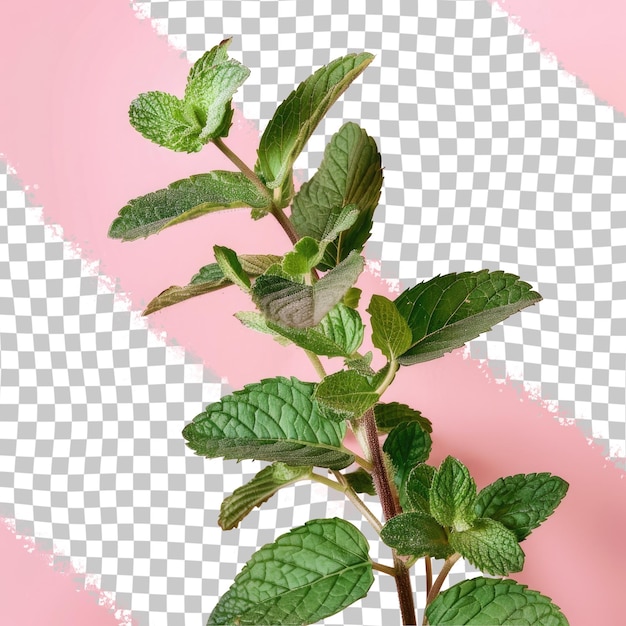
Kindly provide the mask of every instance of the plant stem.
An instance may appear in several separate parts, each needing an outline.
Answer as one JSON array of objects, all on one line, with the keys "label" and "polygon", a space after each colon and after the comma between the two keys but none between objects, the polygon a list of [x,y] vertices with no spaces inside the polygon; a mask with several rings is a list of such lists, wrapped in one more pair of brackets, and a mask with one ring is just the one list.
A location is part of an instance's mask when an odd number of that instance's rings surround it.
[{"label": "plant stem", "polygon": [[314,353],[310,351],[305,349],[305,352],[316,372],[321,379],[325,378],[327,374],[318,356]]},{"label": "plant stem", "polygon": [[[439,593],[442,585],[455,563],[458,561],[461,556],[459,553],[455,553],[447,558],[433,585],[428,594],[426,602],[426,608],[432,603]],[[428,624],[426,612],[423,619],[422,626],[427,626]]]},{"label": "plant stem", "polygon": [[272,204],[271,212],[283,229],[289,238],[292,244],[295,244],[299,238],[293,226],[287,217],[282,209]]},{"label": "plant stem", "polygon": [[432,579],[432,561],[430,557],[426,555],[425,560],[426,586],[426,593],[428,597],[428,593],[429,594],[432,587],[433,580]]},{"label": "plant stem", "polygon": [[256,186],[263,196],[267,198],[270,204],[272,202],[272,197],[270,192],[253,170],[252,170],[224,143],[222,139],[218,137],[212,141],[220,151]]},{"label": "plant stem", "polygon": [[372,568],[379,571],[395,577],[396,574],[395,569],[373,561],[370,563],[372,564]]}]

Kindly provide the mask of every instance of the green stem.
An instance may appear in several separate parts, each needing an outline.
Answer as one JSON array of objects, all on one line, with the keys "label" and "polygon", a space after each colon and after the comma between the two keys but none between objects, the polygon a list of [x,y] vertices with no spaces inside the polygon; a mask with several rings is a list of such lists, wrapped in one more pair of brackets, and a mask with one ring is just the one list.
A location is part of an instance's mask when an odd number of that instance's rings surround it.
[{"label": "green stem", "polygon": [[[447,558],[429,592],[427,596],[426,604],[426,608],[432,603],[439,593],[442,585],[454,565],[461,557],[460,553],[455,553]],[[428,621],[425,611],[422,626],[428,626]]]},{"label": "green stem", "polygon": [[327,376],[326,372],[318,356],[314,353],[310,351],[305,349],[305,352],[310,361],[319,377],[323,379]]},{"label": "green stem", "polygon": [[387,574],[391,576],[395,577],[396,574],[395,569],[373,561],[371,561],[372,567],[374,569]]}]

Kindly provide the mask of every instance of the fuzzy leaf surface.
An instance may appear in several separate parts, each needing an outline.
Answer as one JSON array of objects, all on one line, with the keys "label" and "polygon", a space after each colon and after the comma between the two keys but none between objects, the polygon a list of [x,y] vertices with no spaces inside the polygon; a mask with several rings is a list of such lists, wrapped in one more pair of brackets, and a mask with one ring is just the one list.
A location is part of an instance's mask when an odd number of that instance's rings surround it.
[{"label": "fuzzy leaf surface", "polygon": [[316,326],[331,309],[340,302],[348,290],[353,286],[364,267],[363,257],[353,252],[340,264],[325,275],[313,285],[302,284],[276,274],[265,274],[256,280],[252,290],[253,300],[262,313],[271,321],[294,328],[305,328]]},{"label": "fuzzy leaf surface", "polygon": [[258,159],[255,169],[260,172],[267,186],[272,189],[280,187],[287,177],[291,177],[293,163],[314,131],[320,121],[334,103],[354,80],[360,75],[373,59],[373,55],[365,53],[347,55],[332,62],[318,70],[298,86],[277,109],[262,135],[258,150]]},{"label": "fuzzy leaf surface", "polygon": [[357,311],[339,303],[324,316],[318,325],[308,328],[292,328],[268,321],[267,326],[276,333],[288,339],[295,344],[320,356],[339,357],[348,357],[357,350],[363,341],[364,327],[359,314]]},{"label": "fuzzy leaf surface", "polygon": [[432,423],[418,411],[404,404],[396,402],[390,403],[381,403],[376,405],[374,409],[375,413],[376,424],[379,431],[385,433],[389,432],[396,426],[402,423],[414,421],[420,424],[421,428],[428,433],[432,432]]},{"label": "fuzzy leaf surface", "polygon": [[360,468],[353,472],[345,474],[344,476],[349,484],[356,493],[365,493],[372,496],[377,495],[371,474],[362,468]]},{"label": "fuzzy leaf surface", "polygon": [[431,513],[440,524],[447,527],[452,527],[458,530],[465,530],[470,527],[476,516],[474,509],[476,498],[476,485],[465,466],[455,458],[448,456],[443,462],[435,474],[431,485],[429,502]]},{"label": "fuzzy leaf surface", "polygon": [[323,270],[333,268],[352,250],[361,251],[370,234],[374,212],[378,204],[383,180],[380,155],[375,142],[364,130],[354,123],[348,122],[330,140],[319,168],[310,180],[303,184],[293,200],[293,208],[290,219],[300,237],[309,236],[321,241],[335,216],[346,206],[353,205],[358,209],[358,218],[352,226],[332,239],[319,266]]},{"label": "fuzzy leaf surface", "polygon": [[499,271],[482,270],[478,272],[453,273],[431,279],[405,291],[394,302],[412,331],[412,346],[398,359],[401,364],[408,365],[434,359],[463,345],[520,310],[541,300],[541,296],[532,290],[531,286],[520,280],[517,276]]},{"label": "fuzzy leaf surface", "polygon": [[372,343],[390,360],[395,360],[412,346],[412,334],[407,322],[400,314],[394,303],[382,295],[373,295],[367,310],[371,317],[372,335]]},{"label": "fuzzy leaf surface", "polygon": [[174,182],[168,187],[131,200],[119,211],[119,215],[111,224],[108,237],[129,241],[155,234],[168,227],[210,213],[233,208],[252,207],[265,207],[267,202],[254,185],[241,173],[217,170],[209,173],[196,175]]},{"label": "fuzzy leaf surface", "polygon": [[409,474],[404,485],[404,490],[400,494],[400,500],[404,510],[423,512],[430,515],[430,491],[433,479],[436,471],[434,467],[424,464],[420,464],[412,469]]},{"label": "fuzzy leaf surface", "polygon": [[487,625],[502,626],[513,624],[517,626],[569,626],[568,621],[557,606],[552,603],[551,599],[512,580],[493,579],[478,577],[457,584],[439,594],[426,611],[429,623],[433,626],[483,626]]},{"label": "fuzzy leaf surface", "polygon": [[341,445],[346,429],[346,424],[331,422],[321,415],[313,399],[315,385],[292,378],[277,377],[245,386],[243,390],[237,391],[210,405],[183,429],[183,434],[189,447],[199,455],[212,458],[221,456],[228,459],[253,459],[282,462],[294,466],[306,465],[342,469],[354,461],[353,455]]},{"label": "fuzzy leaf surface", "polygon": [[228,530],[236,527],[246,515],[266,501],[280,489],[310,476],[312,468],[304,466],[292,467],[282,463],[275,463],[262,469],[246,484],[238,488],[222,502],[218,522],[222,529]]},{"label": "fuzzy leaf surface", "polygon": [[420,512],[411,512],[398,515],[389,520],[382,529],[381,536],[382,540],[389,546],[396,549],[400,554],[414,556],[418,558],[427,555],[439,559],[444,559],[451,555],[454,551],[449,544],[446,531],[435,519],[428,515]]},{"label": "fuzzy leaf surface", "polygon": [[323,379],[316,388],[315,398],[324,416],[329,420],[338,421],[349,419],[356,419],[362,415],[378,401],[379,395],[366,377],[353,370],[342,370]]},{"label": "fuzzy leaf surface", "polygon": [[227,279],[232,283],[238,286],[245,291],[249,291],[251,284],[250,278],[244,270],[236,253],[230,248],[223,246],[215,245],[213,249],[216,261]]},{"label": "fuzzy leaf surface", "polygon": [[558,477],[547,473],[534,473],[525,475],[521,474],[499,479],[482,490],[478,495],[476,503],[476,513],[478,517],[490,518],[499,522],[515,534],[518,541],[522,541],[536,528],[552,514],[567,492],[569,483]]},{"label": "fuzzy leaf surface", "polygon": [[359,530],[344,520],[334,518],[326,520],[314,520],[279,537],[274,543],[266,545],[256,552],[235,579],[232,586],[221,598],[209,618],[207,626],[219,625],[266,626],[311,624],[340,611],[366,595],[373,582],[373,577],[368,542]]}]

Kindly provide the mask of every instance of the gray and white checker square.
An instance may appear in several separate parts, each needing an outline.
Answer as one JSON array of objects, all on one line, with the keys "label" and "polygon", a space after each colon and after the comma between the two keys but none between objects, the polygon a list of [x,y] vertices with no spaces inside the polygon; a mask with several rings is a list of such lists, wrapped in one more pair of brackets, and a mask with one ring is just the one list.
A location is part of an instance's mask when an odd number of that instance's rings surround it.
[{"label": "gray and white checker square", "polygon": [[[620,465],[625,454],[626,326],[624,322],[626,251],[626,128],[623,117],[601,103],[537,49],[501,11],[483,0],[430,1],[418,3],[407,1],[326,2],[208,1],[136,2],[135,7],[193,61],[225,36],[234,35],[230,53],[253,70],[235,99],[247,118],[264,127],[277,105],[313,69],[344,53],[368,49],[377,59],[333,108],[296,165],[306,180],[320,162],[327,139],[347,120],[357,121],[378,141],[385,168],[385,187],[367,257],[382,260],[382,274],[407,286],[441,273],[485,268],[511,270],[534,285],[545,301],[470,343],[470,355],[486,359],[498,376],[534,387],[542,399],[558,402],[560,416],[568,415]],[[239,530],[222,533],[215,524],[220,500],[252,475],[261,464],[207,461],[189,454],[180,435],[181,424],[229,389],[185,352],[165,346],[99,271],[80,260],[29,204],[15,177],[0,169],[0,223],[0,489],[0,515],[13,519],[18,533],[34,537],[42,545],[53,545],[113,599],[122,616],[150,626],[200,624],[256,547],[310,518],[344,514],[373,538],[352,507],[317,485],[299,484],[252,513]],[[369,596],[325,624],[375,624],[399,622],[392,579],[379,577]],[[424,579],[420,571],[415,576],[418,605],[424,605]],[[452,583],[476,572],[458,563]],[[373,559],[385,548],[373,541]]]}]

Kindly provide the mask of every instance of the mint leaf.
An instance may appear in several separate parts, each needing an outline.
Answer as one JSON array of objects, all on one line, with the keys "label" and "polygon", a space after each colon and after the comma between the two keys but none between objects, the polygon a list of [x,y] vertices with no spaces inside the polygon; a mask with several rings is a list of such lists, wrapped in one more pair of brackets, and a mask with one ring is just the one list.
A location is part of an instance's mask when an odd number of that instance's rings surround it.
[{"label": "mint leaf", "polygon": [[451,532],[449,536],[450,545],[471,563],[481,570],[493,575],[507,575],[512,572],[522,571],[524,561],[524,553],[520,547],[514,533],[507,529],[500,523],[488,518],[483,518],[475,521],[469,529],[458,532]]},{"label": "mint leaf", "polygon": [[282,265],[284,271],[293,276],[308,274],[318,263],[322,252],[319,243],[314,239],[310,237],[304,237],[295,243],[294,250],[285,254]]},{"label": "mint leaf", "polygon": [[320,269],[328,269],[335,266],[352,250],[361,251],[370,234],[374,212],[378,204],[383,180],[380,155],[375,142],[364,130],[354,123],[346,123],[330,140],[319,168],[310,181],[304,183],[293,199],[293,208],[290,218],[299,236],[310,236],[320,240],[335,216],[347,205],[354,205],[358,210],[358,218],[355,224],[335,238],[327,248]]},{"label": "mint leaf", "polygon": [[431,513],[440,524],[447,527],[451,527],[458,531],[465,530],[470,527],[476,516],[474,509],[476,498],[476,485],[465,466],[455,458],[448,456],[441,464],[433,479],[430,491],[430,497],[429,501]]},{"label": "mint leaf", "polygon": [[359,348],[362,342],[364,333],[364,327],[358,312],[339,303],[324,316],[318,325],[308,328],[292,328],[269,321],[267,323],[268,328],[302,348],[321,356],[338,357],[348,357]]},{"label": "mint leaf", "polygon": [[406,422],[400,424],[392,429],[383,445],[383,450],[389,457],[394,469],[394,481],[403,501],[404,484],[411,470],[417,465],[427,460],[430,454],[432,443],[430,435],[422,429],[420,424],[416,422]]},{"label": "mint leaf", "polygon": [[366,595],[373,582],[373,577],[368,542],[359,530],[344,520],[335,518],[327,520],[314,520],[279,537],[274,543],[266,545],[254,554],[242,571],[238,574],[229,590],[222,596],[209,618],[208,625],[271,626],[293,624],[311,624],[340,611]]},{"label": "mint leaf", "polygon": [[155,234],[167,227],[214,212],[227,209],[247,207],[267,207],[267,199],[262,196],[252,182],[241,173],[225,171],[216,171],[208,173],[196,175],[172,183],[168,188],[159,190],[131,200],[119,211],[119,215],[110,226],[108,237],[128,241]]},{"label": "mint leaf", "polygon": [[423,430],[429,433],[432,432],[432,423],[418,411],[411,408],[405,404],[394,402],[390,403],[381,403],[376,405],[374,409],[377,428],[381,432],[385,433],[390,431],[396,426],[402,423],[414,421],[418,423]]},{"label": "mint leaf", "polygon": [[404,510],[411,510],[430,514],[430,491],[433,479],[436,471],[434,467],[424,464],[420,464],[411,470],[405,482],[403,493],[400,494],[401,503]]},{"label": "mint leaf", "polygon": [[377,495],[371,474],[362,468],[360,468],[353,472],[345,474],[344,476],[351,488],[358,493],[365,493],[372,496]]},{"label": "mint leaf", "polygon": [[346,429],[345,424],[328,421],[322,416],[313,400],[315,385],[292,378],[277,377],[248,385],[215,403],[211,404],[189,424],[184,428],[183,433],[189,447],[198,454],[210,458],[221,456],[228,459],[253,459],[284,462],[289,465],[310,465],[335,469],[342,469],[353,462],[354,456],[341,445]]},{"label": "mint leaf", "polygon": [[261,137],[256,168],[263,178],[268,187],[273,189],[281,186],[287,177],[291,177],[293,163],[321,120],[333,104],[347,88],[354,79],[358,77],[374,58],[368,53],[348,55],[335,60],[318,70],[297,87],[277,109]]},{"label": "mint leaf", "polygon": [[410,512],[401,514],[391,519],[386,523],[381,532],[381,538],[389,547],[394,548],[402,555],[409,555],[419,558],[427,555],[439,559],[445,559],[455,551],[449,546],[447,532],[429,515],[419,512]]},{"label": "mint leaf", "polygon": [[482,270],[478,272],[451,273],[419,284],[403,292],[394,302],[412,331],[412,346],[398,359],[401,364],[408,365],[434,359],[463,345],[520,310],[541,300],[541,296],[516,276],[499,271]]},{"label": "mint leaf", "polygon": [[353,253],[334,269],[329,272],[313,285],[305,285],[276,274],[265,274],[256,280],[252,290],[253,300],[262,313],[271,321],[295,328],[305,328],[317,325],[332,308],[341,301],[346,292],[353,286],[363,269],[364,261],[360,255]]},{"label": "mint leaf", "polygon": [[549,598],[510,579],[506,580],[477,577],[457,584],[439,594],[425,612],[431,626],[483,626],[487,624],[498,626],[514,624],[518,626],[569,626],[568,621],[557,606],[553,604]]},{"label": "mint leaf", "polygon": [[[202,267],[186,286],[171,286],[149,302],[142,315],[148,315],[161,309],[197,296],[217,290],[233,284],[226,277],[217,263],[213,263]],[[280,257],[273,255],[240,255],[238,258],[243,269],[249,277],[258,276],[268,269],[268,267],[280,261]]]},{"label": "mint leaf", "polygon": [[520,474],[499,479],[481,491],[478,495],[475,506],[475,510],[478,517],[486,517],[498,521],[515,534],[518,541],[522,541],[536,528],[552,514],[567,492],[568,488],[568,483],[556,476],[546,473]]},{"label": "mint leaf", "polygon": [[379,396],[375,389],[365,377],[352,370],[343,370],[325,377],[318,385],[315,392],[315,398],[323,415],[329,420],[338,421],[349,419],[356,419],[362,415],[377,402]]},{"label": "mint leaf", "polygon": [[256,507],[267,501],[271,497],[281,488],[310,477],[312,467],[292,467],[282,463],[275,463],[270,466],[263,468],[247,483],[237,489],[222,502],[218,522],[222,529],[227,530],[234,528]]},{"label": "mint leaf", "polygon": [[231,249],[224,246],[215,245],[213,249],[216,260],[225,277],[232,283],[238,286],[243,290],[247,292],[250,290],[251,284],[250,278],[243,269],[236,253]]},{"label": "mint leaf", "polygon": [[373,295],[367,310],[371,317],[372,333],[372,343],[390,360],[396,360],[398,356],[407,351],[412,346],[412,333],[406,321],[400,314],[393,302],[381,295]]},{"label": "mint leaf", "polygon": [[343,298],[343,304],[351,308],[355,309],[358,307],[362,290],[356,287],[351,287],[346,293]]}]

